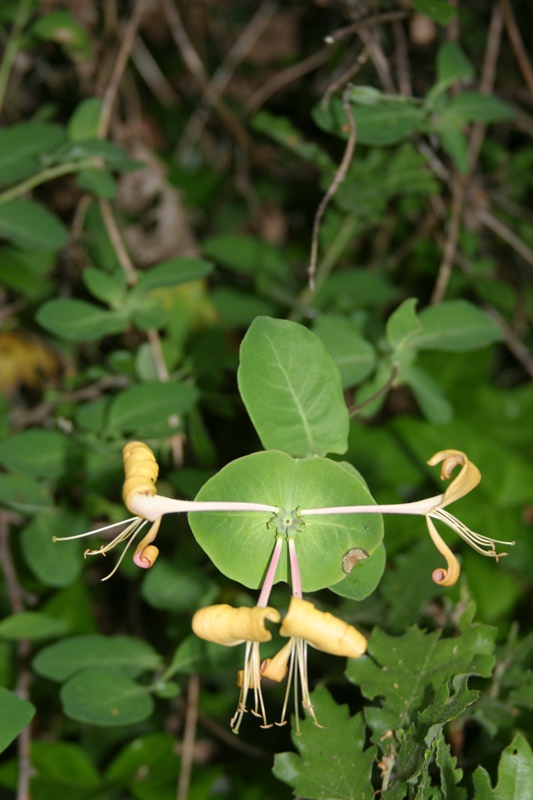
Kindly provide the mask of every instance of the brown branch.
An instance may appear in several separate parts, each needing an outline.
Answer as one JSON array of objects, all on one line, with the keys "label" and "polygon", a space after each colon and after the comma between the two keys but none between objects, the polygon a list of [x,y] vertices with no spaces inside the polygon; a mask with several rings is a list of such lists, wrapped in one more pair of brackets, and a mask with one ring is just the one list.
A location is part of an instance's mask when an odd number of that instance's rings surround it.
[{"label": "brown branch", "polygon": [[404,19],[410,14],[406,11],[392,11],[359,20],[356,22],[338,30],[325,37],[324,41],[328,44],[332,44],[350,36],[364,27],[369,27],[378,26],[387,22],[392,22]]},{"label": "brown branch", "polygon": [[327,108],[332,95],[341,88],[349,81],[353,79],[368,60],[370,54],[368,48],[365,46],[353,64],[332,84],[327,88],[321,102],[322,108]]},{"label": "brown branch", "polygon": [[137,0],[133,13],[127,23],[122,37],[122,41],[108,85],[104,94],[103,103],[98,131],[99,138],[106,138],[109,128],[113,109],[122,77],[133,48],[136,35],[143,15],[151,0]]},{"label": "brown branch", "polygon": [[506,27],[513,51],[524,79],[527,85],[533,100],[533,69],[522,40],[518,26],[514,17],[512,6],[509,0],[500,0]]},{"label": "brown branch", "polygon": [[179,98],[158,65],[142,38],[138,36],[135,42],[132,53],[132,59],[141,76],[156,98],[166,109],[174,109],[178,104]]},{"label": "brown branch", "polygon": [[392,26],[395,42],[395,61],[398,74],[398,81],[400,93],[405,96],[412,96],[412,87],[410,70],[409,65],[409,56],[408,43],[404,27],[400,21],[394,21]]},{"label": "brown branch", "polygon": [[124,272],[127,278],[128,285],[132,286],[136,284],[138,280],[136,269],[127,251],[125,246],[111,207],[109,200],[105,199],[100,199],[99,204],[106,230],[120,265]]},{"label": "brown branch", "polygon": [[344,181],[352,159],[356,144],[357,134],[356,123],[347,97],[351,87],[348,87],[343,94],[343,109],[346,117],[348,129],[348,138],[344,154],[340,164],[326,193],[319,205],[316,212],[313,224],[310,259],[308,270],[308,277],[309,291],[313,293],[315,286],[315,280],[318,252],[318,241],[320,225],[327,206],[335,194],[340,184]]},{"label": "brown branch", "polygon": [[201,136],[211,112],[218,104],[221,97],[225,91],[237,67],[241,63],[271,20],[277,9],[277,3],[272,0],[264,0],[229,51],[224,61],[215,72],[213,76],[203,88],[203,94],[196,110],[187,123],[177,150],[184,151],[184,144],[189,152]]},{"label": "brown branch", "polygon": [[258,110],[268,99],[289,84],[297,80],[317,68],[330,59],[331,55],[331,47],[329,46],[319,50],[307,58],[277,73],[254,92],[247,101],[244,108],[246,114],[252,114]]},{"label": "brown branch", "polygon": [[191,778],[197,727],[200,684],[198,673],[195,673],[189,676],[185,722],[181,758],[181,769],[178,782],[176,800],[187,800]]},{"label": "brown branch", "polygon": [[[12,612],[16,614],[25,611],[24,594],[19,582],[9,545],[9,530],[10,524],[21,522],[20,516],[7,511],[0,511],[0,565],[4,575]],[[32,767],[30,755],[31,741],[31,728],[28,724],[21,732],[17,738],[18,752],[18,776],[16,800],[30,800],[30,782],[32,771]],[[24,700],[28,700],[31,677],[31,673],[27,665],[30,649],[30,641],[22,638],[18,643],[17,648],[20,670],[15,689],[16,694]]]},{"label": "brown branch", "polygon": [[396,94],[396,89],[392,77],[389,63],[386,56],[377,39],[373,30],[363,27],[358,32],[359,37],[369,51],[371,59],[380,80],[385,91],[390,94]]},{"label": "brown branch", "polygon": [[533,267],[533,250],[504,223],[487,209],[480,207],[474,210],[474,212],[479,220],[490,230],[509,245],[529,264]]},{"label": "brown branch", "polygon": [[436,281],[430,301],[431,304],[437,304],[442,301],[447,289],[451,276],[456,253],[464,205],[466,186],[466,177],[463,175],[456,175],[453,180],[452,185],[452,197],[451,218],[442,261],[440,265]]},{"label": "brown branch", "polygon": [[160,382],[169,382],[169,374],[168,370],[162,349],[159,333],[156,329],[149,329],[147,332],[147,337],[149,341],[156,370],[157,377]]},{"label": "brown branch", "polygon": [[355,416],[360,410],[379,399],[384,394],[392,387],[396,378],[398,371],[397,366],[393,366],[389,377],[383,387],[382,387],[373,395],[362,402],[349,407],[348,412],[350,417]]},{"label": "brown branch", "polygon": [[505,338],[505,341],[509,349],[532,379],[533,377],[533,355],[515,333],[511,327],[497,311],[491,307],[485,307],[486,313],[491,317],[501,330]]}]

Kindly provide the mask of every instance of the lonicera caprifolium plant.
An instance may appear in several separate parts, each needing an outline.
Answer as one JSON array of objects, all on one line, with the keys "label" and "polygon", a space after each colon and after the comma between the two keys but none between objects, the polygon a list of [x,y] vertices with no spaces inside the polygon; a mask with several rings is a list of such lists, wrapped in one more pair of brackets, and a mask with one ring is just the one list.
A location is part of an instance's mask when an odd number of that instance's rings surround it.
[{"label": "lonicera caprifolium plant", "polygon": [[446,0],[357,3],[184,3],[156,0],[100,4],[11,0],[0,5],[0,740],[0,798],[87,800],[202,800],[206,798],[348,800],[525,800],[533,787],[532,488],[533,484],[532,289],[530,11],[517,3],[453,4]]}]

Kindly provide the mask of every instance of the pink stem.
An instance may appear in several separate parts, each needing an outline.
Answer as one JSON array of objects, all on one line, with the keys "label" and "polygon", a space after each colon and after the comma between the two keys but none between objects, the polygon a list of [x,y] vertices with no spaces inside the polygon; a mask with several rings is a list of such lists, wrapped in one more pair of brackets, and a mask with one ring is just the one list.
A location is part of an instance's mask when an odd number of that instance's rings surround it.
[{"label": "pink stem", "polygon": [[274,580],[275,575],[279,561],[282,546],[284,540],[282,536],[278,536],[272,556],[257,604],[260,607],[266,607],[268,603]]},{"label": "pink stem", "polygon": [[291,568],[292,590],[293,596],[302,599],[302,588],[301,577],[294,539],[290,538],[288,542],[289,548],[290,564]]}]

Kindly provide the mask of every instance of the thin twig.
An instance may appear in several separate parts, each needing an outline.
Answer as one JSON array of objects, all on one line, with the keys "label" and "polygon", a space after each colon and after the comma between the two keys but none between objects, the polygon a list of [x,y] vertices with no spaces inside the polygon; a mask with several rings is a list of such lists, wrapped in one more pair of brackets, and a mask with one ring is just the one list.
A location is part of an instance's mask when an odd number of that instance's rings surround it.
[{"label": "thin twig", "polygon": [[446,292],[451,276],[456,253],[464,205],[466,186],[466,177],[463,175],[455,175],[452,184],[452,193],[451,216],[449,228],[443,255],[433,292],[430,301],[431,304],[437,304],[441,302]]},{"label": "thin twig", "polygon": [[384,385],[373,395],[360,403],[350,406],[348,412],[350,417],[355,416],[359,411],[377,400],[392,387],[396,378],[398,371],[397,366],[393,366],[389,377]]},{"label": "thin twig", "polygon": [[251,744],[241,737],[235,734],[219,724],[209,716],[200,710],[198,713],[198,719],[201,725],[209,731],[218,739],[231,748],[241,753],[245,756],[271,762],[272,759],[270,754],[264,750],[256,746]]},{"label": "thin twig", "polygon": [[169,382],[169,374],[168,370],[162,349],[159,333],[156,329],[148,329],[147,334],[156,370],[157,377],[160,382]]},{"label": "thin twig", "polygon": [[98,135],[101,139],[106,137],[110,126],[111,118],[119,87],[123,74],[132,51],[139,26],[143,15],[151,0],[137,0],[132,14],[125,27],[120,47],[109,83],[104,94],[103,102],[98,131]]},{"label": "thin twig", "polygon": [[332,50],[330,45],[317,51],[307,58],[277,73],[256,90],[247,101],[244,107],[245,113],[250,115],[256,111],[272,96],[291,83],[316,69],[331,58]]},{"label": "thin twig", "polygon": [[402,22],[398,21],[394,21],[392,26],[395,40],[395,59],[398,76],[398,81],[400,93],[405,96],[412,96],[413,90],[412,91],[411,75],[409,65],[409,54],[407,38]]},{"label": "thin twig", "polygon": [[396,94],[396,89],[392,77],[389,63],[377,39],[373,30],[363,27],[358,32],[359,38],[368,48],[370,56],[383,87],[385,91],[390,94]]},{"label": "thin twig", "polygon": [[31,12],[33,5],[32,0],[22,0],[19,4],[13,25],[10,37],[5,48],[4,53],[0,67],[0,113],[1,113],[6,95],[9,81],[14,63],[18,52],[22,34]]},{"label": "thin twig", "polygon": [[[481,78],[479,88],[481,94],[491,94],[494,84],[503,28],[503,16],[501,6],[496,3],[493,7],[488,33]],[[486,125],[477,123],[472,126],[469,143],[468,154],[468,162],[470,174],[475,171],[486,131]]]},{"label": "thin twig", "polygon": [[187,800],[192,771],[198,716],[198,710],[200,683],[198,674],[194,673],[189,677],[188,686],[186,712],[181,759],[181,769],[178,783],[176,800]]},{"label": "thin twig", "polygon": [[132,59],[141,76],[159,102],[167,109],[174,109],[178,104],[179,98],[158,65],[142,38],[138,36],[135,41],[132,53]]},{"label": "thin twig", "polygon": [[497,217],[488,210],[482,207],[479,207],[474,210],[475,215],[485,226],[513,248],[527,263],[533,266],[533,250]]},{"label": "thin twig", "polygon": [[514,17],[512,6],[509,0],[500,0],[503,12],[506,27],[513,51],[524,79],[527,85],[533,100],[533,69],[526,50],[523,43],[518,26]]},{"label": "thin twig", "polygon": [[190,152],[202,134],[212,109],[216,107],[221,97],[225,91],[237,66],[241,63],[271,20],[277,9],[277,3],[272,0],[264,0],[229,51],[224,61],[218,68],[209,82],[205,85],[202,97],[195,112],[189,120],[183,132],[178,148],[183,154],[184,146]]},{"label": "thin twig", "polygon": [[511,327],[499,313],[492,307],[485,307],[486,313],[491,317],[501,330],[505,338],[505,341],[509,349],[532,379],[533,377],[533,355],[515,333]]},{"label": "thin twig", "polygon": [[329,104],[330,99],[333,94],[354,78],[368,60],[370,54],[368,48],[365,46],[353,64],[333,83],[327,88],[322,99],[321,104],[322,108],[326,108]]},{"label": "thin twig", "polygon": [[315,288],[315,280],[318,252],[318,241],[320,225],[327,206],[335,194],[339,186],[344,180],[352,160],[356,144],[357,134],[356,124],[348,98],[350,86],[343,93],[342,103],[347,122],[348,132],[348,138],[344,154],[340,164],[326,193],[322,199],[316,212],[313,224],[310,260],[308,271],[308,281],[309,291],[313,292]]},{"label": "thin twig", "polygon": [[[23,612],[25,608],[22,589],[19,583],[9,544],[9,525],[20,520],[18,516],[4,510],[0,514],[0,565],[4,575],[12,612],[17,613]],[[16,800],[30,800],[30,783],[32,772],[32,767],[30,755],[31,741],[31,728],[28,724],[21,732],[17,738],[18,752],[18,775]],[[27,666],[27,662],[30,651],[30,643],[28,639],[23,639],[18,642],[17,649],[20,669],[15,691],[23,700],[28,700],[31,677],[31,673]]]},{"label": "thin twig", "polygon": [[209,80],[207,73],[187,33],[177,9],[172,0],[162,0],[162,6],[171,34],[175,41],[179,51],[190,73],[195,80],[199,88],[203,89]]},{"label": "thin twig", "polygon": [[128,285],[132,286],[136,284],[138,280],[136,269],[126,249],[111,207],[109,200],[104,199],[100,199],[99,204],[102,216],[106,230],[120,265],[124,272],[127,278]]},{"label": "thin twig", "polygon": [[350,36],[362,28],[367,27],[378,26],[388,22],[392,22],[404,19],[410,14],[406,11],[392,11],[359,20],[345,27],[340,29],[325,37],[324,41],[328,44],[332,44]]}]

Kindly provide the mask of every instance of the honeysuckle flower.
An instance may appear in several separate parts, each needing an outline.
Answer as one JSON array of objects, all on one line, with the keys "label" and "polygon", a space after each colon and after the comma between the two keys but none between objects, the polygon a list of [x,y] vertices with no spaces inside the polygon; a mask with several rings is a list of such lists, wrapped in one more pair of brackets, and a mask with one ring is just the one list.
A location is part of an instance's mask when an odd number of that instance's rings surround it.
[{"label": "honeysuckle flower", "polygon": [[284,637],[290,637],[290,641],[271,659],[266,659],[262,667],[262,676],[279,682],[283,680],[288,670],[289,675],[281,719],[279,725],[285,724],[289,693],[292,684],[294,688],[296,728],[299,733],[298,698],[300,684],[302,699],[302,706],[310,715],[317,726],[321,727],[315,715],[309,692],[307,665],[307,646],[310,645],[318,650],[338,656],[357,658],[366,652],[367,640],[357,629],[328,612],[321,612],[310,602],[293,595],[290,602],[289,609],[282,622],[279,634]]},{"label": "honeysuckle flower", "polygon": [[159,469],[155,456],[149,447],[141,442],[133,441],[123,447],[123,457],[125,477],[123,488],[124,505],[135,515],[125,520],[93,530],[67,537],[53,537],[53,542],[77,539],[104,533],[126,525],[123,530],[108,543],[97,549],[87,549],[83,556],[104,555],[123,542],[127,542],[115,567],[103,580],[108,580],[117,570],[131,544],[149,521],[153,523],[148,532],[138,544],[133,555],[134,564],[143,569],[151,568],[158,556],[160,550],[152,543],[157,536],[163,515],[167,513],[187,513],[197,511],[264,511],[278,513],[278,507],[263,504],[231,502],[202,502],[178,500],[158,495],[156,485]]},{"label": "honeysuckle flower", "polygon": [[496,551],[496,544],[513,546],[514,542],[492,539],[471,530],[458,519],[446,510],[447,506],[468,493],[477,486],[481,479],[480,471],[468,458],[463,451],[448,449],[436,453],[427,463],[431,466],[441,463],[441,479],[449,479],[457,466],[461,466],[460,472],[448,487],[444,493],[424,500],[400,504],[384,504],[306,509],[300,512],[302,517],[323,514],[364,513],[421,515],[425,517],[430,535],[439,552],[445,557],[447,568],[435,569],[431,577],[439,585],[450,586],[456,583],[460,574],[460,567],[456,558],[439,534],[432,519],[440,520],[453,530],[480,554],[497,559],[508,554]]}]

